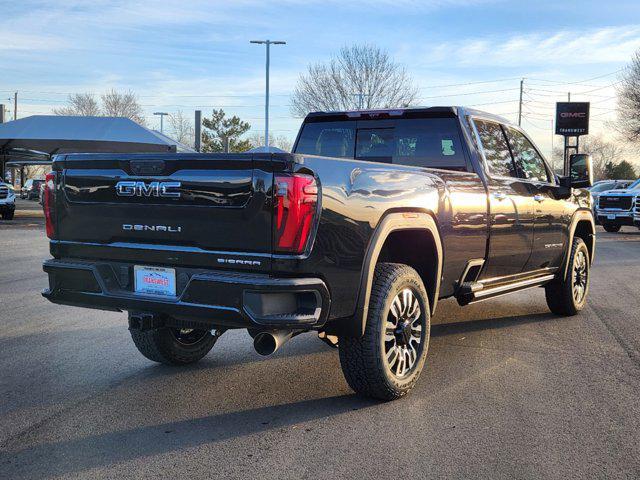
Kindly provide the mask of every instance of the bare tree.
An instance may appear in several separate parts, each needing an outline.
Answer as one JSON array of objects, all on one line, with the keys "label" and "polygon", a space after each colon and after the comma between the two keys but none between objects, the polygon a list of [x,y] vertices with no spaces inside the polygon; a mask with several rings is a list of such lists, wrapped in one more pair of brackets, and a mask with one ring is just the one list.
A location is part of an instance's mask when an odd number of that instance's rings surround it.
[{"label": "bare tree", "polygon": [[[288,138],[282,135],[274,136],[270,134],[269,137],[269,145],[279,148],[285,151],[290,152],[293,145],[292,141]],[[264,145],[264,135],[256,132],[249,136],[248,139],[251,144],[251,147],[254,148],[259,147]]]},{"label": "bare tree", "polygon": [[195,143],[195,130],[193,125],[189,119],[184,115],[182,111],[178,110],[175,114],[168,115],[170,125],[173,132],[173,138],[183,144],[190,147],[194,147]]},{"label": "bare tree", "polygon": [[[610,163],[616,165],[620,163],[625,155],[626,149],[620,140],[607,140],[600,136],[596,135],[590,135],[583,138],[580,143],[580,153],[590,154],[592,157],[594,177],[596,181],[608,178],[607,169],[607,164]],[[553,153],[554,164],[558,166],[563,166],[563,147],[555,147]]]},{"label": "bare tree", "polygon": [[55,115],[77,116],[99,116],[101,113],[98,103],[93,95],[89,93],[81,93],[69,95],[66,106],[58,108],[54,108],[53,111]]},{"label": "bare tree", "polygon": [[117,117],[123,117],[128,118],[142,125],[145,125],[144,114],[142,108],[139,104],[136,96],[134,92],[130,91],[124,93],[120,93],[113,89],[101,95],[102,107],[102,112],[104,116]]},{"label": "bare tree", "polygon": [[124,93],[120,93],[112,89],[100,96],[101,106],[92,94],[86,93],[75,94],[69,95],[66,106],[53,109],[53,113],[57,115],[88,116],[98,116],[121,117],[128,118],[142,125],[145,125],[144,112],[138,101],[134,92],[130,91]]},{"label": "bare tree", "polygon": [[626,69],[622,76],[621,82],[618,88],[618,104],[617,108],[618,112],[618,128],[627,140],[640,147],[640,49],[633,56],[630,64]]},{"label": "bare tree", "polygon": [[624,148],[619,142],[606,140],[600,136],[594,135],[589,135],[581,142],[580,149],[581,153],[586,153],[591,155],[593,164],[594,178],[599,179],[597,180],[606,178],[606,172],[605,168],[607,163],[611,162],[615,164],[619,163],[624,155]]},{"label": "bare tree", "polygon": [[337,56],[331,58],[329,62],[310,65],[306,73],[300,76],[295,90],[291,98],[291,113],[301,118],[311,111],[321,111],[382,108],[409,106],[417,99],[418,91],[409,75],[402,66],[394,62],[386,52],[377,47],[369,45],[356,46],[342,48]]}]

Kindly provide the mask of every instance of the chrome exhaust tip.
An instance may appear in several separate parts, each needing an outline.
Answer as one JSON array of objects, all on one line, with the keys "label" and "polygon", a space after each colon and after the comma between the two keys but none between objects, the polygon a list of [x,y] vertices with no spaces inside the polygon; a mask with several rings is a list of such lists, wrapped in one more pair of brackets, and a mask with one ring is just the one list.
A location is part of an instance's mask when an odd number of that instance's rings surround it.
[{"label": "chrome exhaust tip", "polygon": [[283,345],[292,337],[294,332],[289,330],[280,330],[276,331],[264,331],[257,334],[254,338],[254,348],[259,355],[266,356],[271,355]]}]

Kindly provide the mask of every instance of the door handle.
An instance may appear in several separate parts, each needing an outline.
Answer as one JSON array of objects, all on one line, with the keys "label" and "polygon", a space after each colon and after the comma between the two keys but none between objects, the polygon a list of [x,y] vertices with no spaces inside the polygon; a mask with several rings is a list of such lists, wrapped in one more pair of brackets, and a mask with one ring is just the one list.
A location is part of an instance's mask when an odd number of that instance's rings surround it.
[{"label": "door handle", "polygon": [[544,195],[540,194],[535,194],[533,198],[534,200],[540,203],[544,201],[546,197]]},{"label": "door handle", "polygon": [[494,192],[493,195],[494,198],[500,201],[504,200],[507,196],[505,193],[501,192]]}]

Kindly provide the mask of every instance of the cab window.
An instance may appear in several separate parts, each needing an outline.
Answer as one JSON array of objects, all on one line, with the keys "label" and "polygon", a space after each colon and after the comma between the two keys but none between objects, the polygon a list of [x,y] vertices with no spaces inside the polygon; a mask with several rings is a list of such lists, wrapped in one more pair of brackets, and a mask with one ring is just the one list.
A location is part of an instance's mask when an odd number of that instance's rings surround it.
[{"label": "cab window", "polygon": [[337,122],[323,122],[309,123],[304,126],[294,153],[300,153],[335,157],[352,158],[359,160],[432,168],[467,171],[467,164],[463,148],[457,119],[452,117],[435,117],[429,118],[354,121],[350,120]]},{"label": "cab window", "polygon": [[355,122],[323,122],[319,123],[309,123],[305,124],[298,142],[296,153],[300,153],[330,157],[349,158],[353,158],[354,154],[355,134]]}]

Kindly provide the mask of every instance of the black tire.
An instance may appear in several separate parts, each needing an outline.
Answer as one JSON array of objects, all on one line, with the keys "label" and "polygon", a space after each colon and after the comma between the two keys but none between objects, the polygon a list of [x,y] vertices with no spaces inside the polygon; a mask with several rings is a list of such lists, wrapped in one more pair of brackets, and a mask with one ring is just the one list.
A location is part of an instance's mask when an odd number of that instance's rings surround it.
[{"label": "black tire", "polygon": [[[342,370],[349,386],[358,394],[383,400],[395,400],[407,394],[415,385],[423,368],[428,349],[430,333],[430,314],[428,297],[421,278],[413,268],[402,264],[382,263],[376,266],[370,300],[367,322],[364,335],[360,338],[348,337],[340,337],[338,344],[339,354]],[[404,301],[407,289],[414,298]],[[402,310],[398,308],[394,302],[398,296]],[[417,300],[419,311],[412,310]],[[403,371],[404,365],[410,365],[407,370]]]},{"label": "black tire", "polygon": [[[582,238],[576,237],[573,242],[568,262],[568,269],[566,278],[561,277],[554,280],[545,286],[545,295],[548,306],[553,313],[565,316],[571,316],[577,314],[585,305],[589,290],[590,272],[590,266],[589,253],[586,245]],[[578,295],[574,290],[576,283],[582,284],[584,289],[582,293]],[[576,273],[576,269],[582,270],[579,266],[580,262],[584,262],[584,273]]]},{"label": "black tire", "polygon": [[2,219],[5,220],[13,220],[14,216],[14,210],[10,210],[12,211],[6,211],[2,213]]},{"label": "black tire", "polygon": [[137,349],[149,360],[168,365],[185,365],[197,362],[205,356],[214,346],[218,337],[205,330],[189,330],[164,327],[150,330],[130,330],[131,336]]},{"label": "black tire", "polygon": [[610,224],[606,224],[606,223],[602,225],[605,230],[605,231],[613,233],[617,232],[621,229],[621,225]]}]

